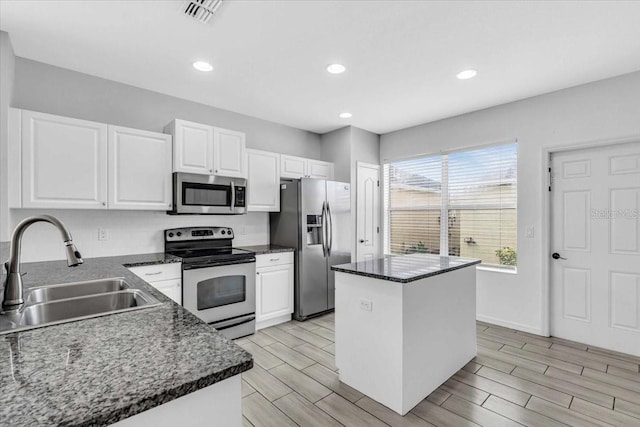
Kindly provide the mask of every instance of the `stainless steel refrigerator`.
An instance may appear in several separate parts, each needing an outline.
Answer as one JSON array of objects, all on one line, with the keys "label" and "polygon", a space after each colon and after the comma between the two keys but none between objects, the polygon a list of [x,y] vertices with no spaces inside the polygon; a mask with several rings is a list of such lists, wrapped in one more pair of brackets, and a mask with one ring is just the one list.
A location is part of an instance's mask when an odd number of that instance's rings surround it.
[{"label": "stainless steel refrigerator", "polygon": [[351,200],[349,183],[304,178],[299,180],[281,181],[281,207],[280,212],[270,214],[270,240],[272,244],[286,246],[295,248],[294,315],[295,320],[302,320],[335,309],[335,273],[330,270],[330,266],[351,262]]}]

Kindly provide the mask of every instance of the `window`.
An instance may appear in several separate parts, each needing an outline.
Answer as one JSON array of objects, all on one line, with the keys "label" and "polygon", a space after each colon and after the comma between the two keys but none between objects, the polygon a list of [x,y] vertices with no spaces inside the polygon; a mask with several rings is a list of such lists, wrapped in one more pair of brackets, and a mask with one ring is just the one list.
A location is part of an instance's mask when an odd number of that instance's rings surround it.
[{"label": "window", "polygon": [[411,159],[384,164],[385,252],[392,254],[422,253],[445,254],[480,259],[487,265],[515,268],[517,260],[517,229],[516,216],[517,194],[517,143],[510,144]]}]

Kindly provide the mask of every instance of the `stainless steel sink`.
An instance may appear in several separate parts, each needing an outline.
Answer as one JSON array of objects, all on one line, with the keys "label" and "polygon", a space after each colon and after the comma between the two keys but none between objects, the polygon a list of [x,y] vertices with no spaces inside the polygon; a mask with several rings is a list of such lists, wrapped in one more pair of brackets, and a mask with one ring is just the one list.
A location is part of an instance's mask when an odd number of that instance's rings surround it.
[{"label": "stainless steel sink", "polygon": [[126,290],[124,291],[112,292],[95,295],[59,300],[46,303],[34,304],[25,308],[21,323],[26,326],[40,325],[63,321],[64,320],[91,317],[96,315],[126,311],[147,306],[153,303],[150,296],[145,294],[138,290]]},{"label": "stainless steel sink", "polygon": [[57,300],[104,293],[109,292],[114,292],[131,288],[123,278],[109,278],[89,281],[44,286],[32,288],[27,291],[26,304],[32,304]]},{"label": "stainless steel sink", "polygon": [[31,289],[26,299],[26,306],[20,313],[0,315],[0,334],[7,333],[102,316],[158,306],[162,303],[152,296],[141,290],[131,288],[129,284],[122,278],[112,278],[106,279],[56,285],[45,286]]}]

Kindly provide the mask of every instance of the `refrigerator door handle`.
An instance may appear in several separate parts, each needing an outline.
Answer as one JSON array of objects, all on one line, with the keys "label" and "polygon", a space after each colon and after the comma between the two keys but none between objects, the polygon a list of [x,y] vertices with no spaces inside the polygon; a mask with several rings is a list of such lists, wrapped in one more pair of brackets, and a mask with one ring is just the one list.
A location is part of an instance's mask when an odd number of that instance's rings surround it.
[{"label": "refrigerator door handle", "polygon": [[323,202],[322,208],[321,219],[321,241],[323,253],[323,257],[327,258],[326,232],[327,228],[326,223],[326,202]]},{"label": "refrigerator door handle", "polygon": [[328,223],[329,227],[327,233],[328,238],[327,249],[327,253],[330,258],[331,254],[333,239],[333,221],[332,214],[331,212],[329,203],[327,201],[326,206],[327,211]]}]

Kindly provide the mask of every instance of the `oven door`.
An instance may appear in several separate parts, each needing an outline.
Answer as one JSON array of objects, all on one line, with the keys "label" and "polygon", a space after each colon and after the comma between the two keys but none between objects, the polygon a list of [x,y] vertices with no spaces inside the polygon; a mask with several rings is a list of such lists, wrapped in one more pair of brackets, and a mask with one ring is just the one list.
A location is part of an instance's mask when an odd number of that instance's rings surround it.
[{"label": "oven door", "polygon": [[190,268],[184,265],[183,276],[183,304],[185,308],[207,323],[234,324],[233,320],[250,315],[255,316],[256,301],[255,296],[255,257],[250,260],[239,263],[198,268]]}]

